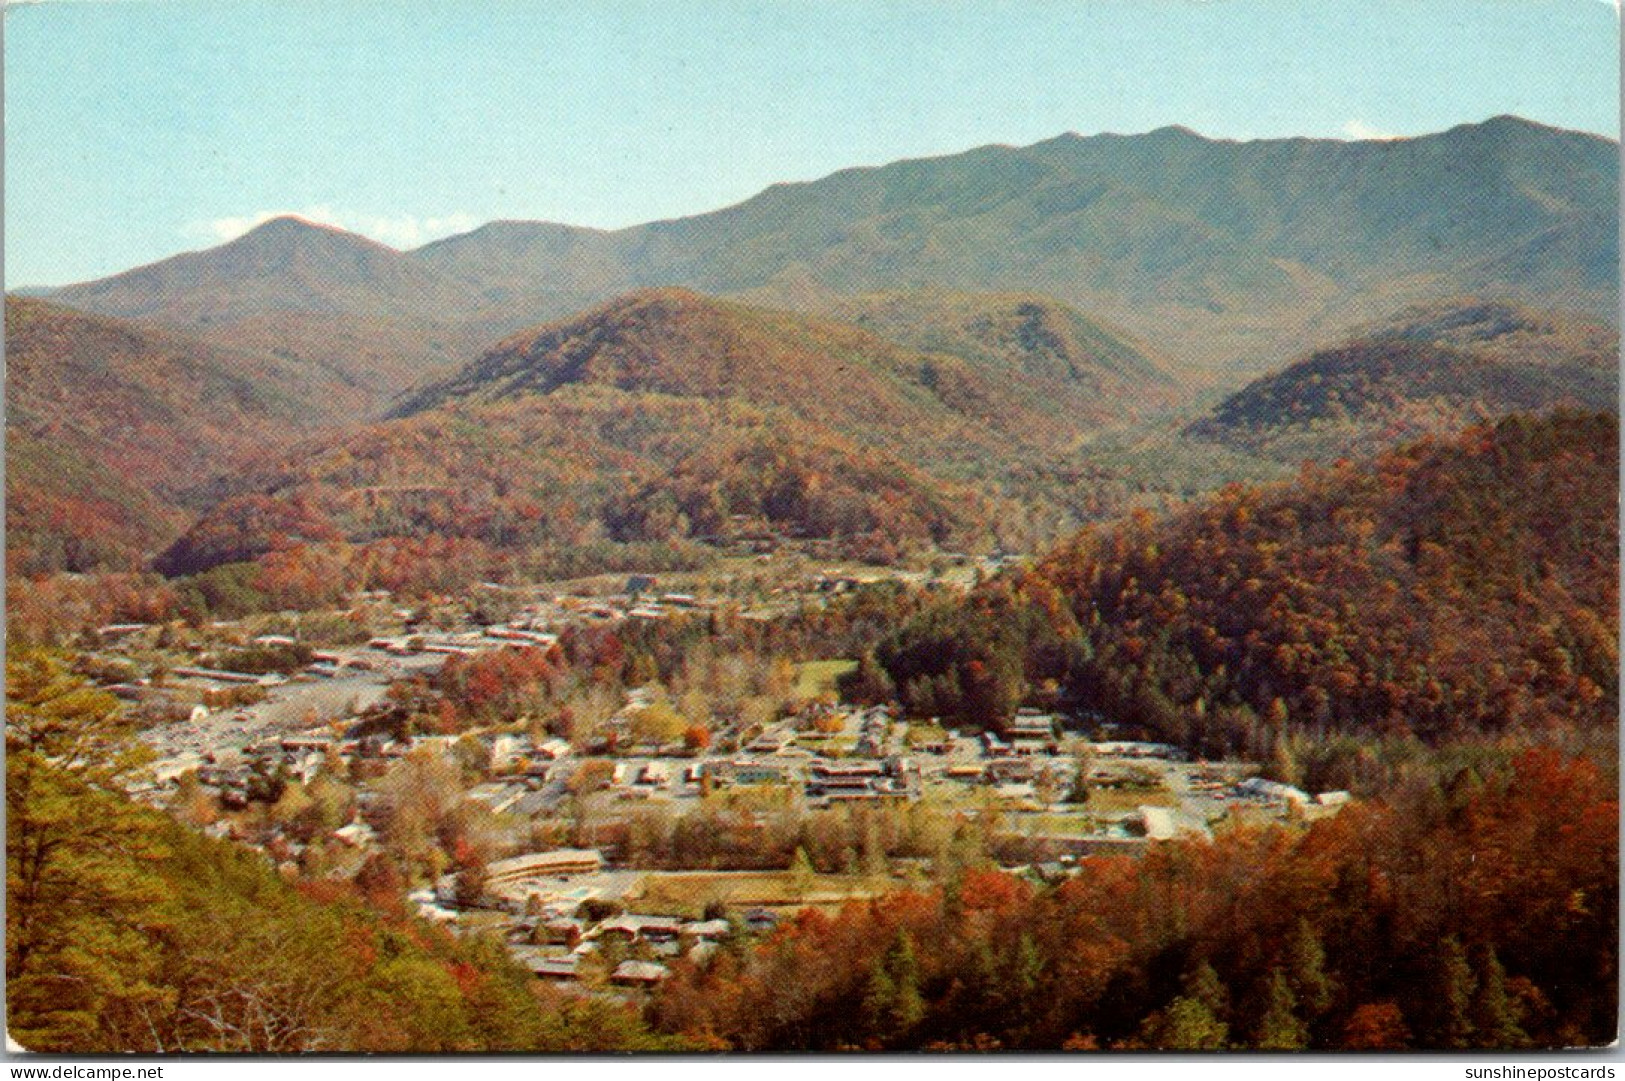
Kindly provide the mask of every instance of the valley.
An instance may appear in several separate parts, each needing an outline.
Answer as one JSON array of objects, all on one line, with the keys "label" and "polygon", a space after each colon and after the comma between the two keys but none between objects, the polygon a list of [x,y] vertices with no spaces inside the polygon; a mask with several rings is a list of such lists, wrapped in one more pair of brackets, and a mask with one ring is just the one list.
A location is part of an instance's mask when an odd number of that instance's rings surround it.
[{"label": "valley", "polygon": [[[875,1051],[1547,1048],[1607,1043],[1617,1023],[1618,517],[1617,143],[1499,116],[1415,139],[1226,141],[1175,128],[978,149],[778,185],[725,210],[609,231],[505,220],[406,250],[280,215],[223,244],[81,284],[7,295],[8,854],[41,851],[42,877],[13,876],[12,1031],[38,1049],[147,1046],[266,1051]],[[210,1018],[244,972],[289,1023],[235,1045]],[[333,987],[309,985],[310,957],[336,957]],[[96,973],[61,993],[50,981],[77,965]],[[81,938],[111,944],[94,964],[71,948]]]}]

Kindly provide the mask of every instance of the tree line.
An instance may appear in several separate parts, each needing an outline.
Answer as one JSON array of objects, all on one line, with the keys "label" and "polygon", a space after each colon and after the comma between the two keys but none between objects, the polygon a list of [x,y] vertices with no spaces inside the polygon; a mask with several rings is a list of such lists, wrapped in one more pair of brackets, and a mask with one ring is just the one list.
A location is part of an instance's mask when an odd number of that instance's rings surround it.
[{"label": "tree line", "polygon": [[723,953],[707,966],[684,964],[649,1009],[653,1025],[705,1046],[744,1051],[1139,1049],[1374,1050],[1562,1047],[1606,1043],[1614,1038],[1617,1007],[1617,807],[1614,782],[1594,765],[1549,751],[1526,751],[1494,773],[1463,771],[1438,783],[1418,784],[1300,831],[1280,826],[1225,835],[1220,841],[1160,844],[1144,857],[1091,858],[1076,877],[1049,889],[988,867],[966,869],[944,886],[848,905],[833,916],[807,910],[764,943]]}]

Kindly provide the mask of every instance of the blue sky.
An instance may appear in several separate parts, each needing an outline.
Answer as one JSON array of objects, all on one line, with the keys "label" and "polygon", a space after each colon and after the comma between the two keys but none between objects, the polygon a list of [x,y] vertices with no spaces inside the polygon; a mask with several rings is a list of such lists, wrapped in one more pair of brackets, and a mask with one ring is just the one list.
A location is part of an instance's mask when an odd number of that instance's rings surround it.
[{"label": "blue sky", "polygon": [[274,212],[302,212],[407,248],[494,218],[537,218],[610,228],[727,206],[776,181],[813,178],[843,167],[955,151],[990,142],[1026,144],[1064,132],[1143,131],[1175,122],[1220,137],[1326,136],[1339,138],[1418,134],[1503,113],[1619,136],[1618,11],[1603,0],[674,0],[514,2],[265,2],[261,0],[63,0],[6,10],[5,278],[8,286],[78,281],[226,239]]}]

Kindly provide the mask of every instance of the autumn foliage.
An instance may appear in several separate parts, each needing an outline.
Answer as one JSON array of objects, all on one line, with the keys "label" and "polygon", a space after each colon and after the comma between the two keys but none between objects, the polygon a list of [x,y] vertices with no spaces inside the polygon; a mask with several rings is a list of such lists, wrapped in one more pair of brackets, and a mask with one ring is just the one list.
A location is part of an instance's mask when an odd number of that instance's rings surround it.
[{"label": "autumn foliage", "polygon": [[1516,416],[1449,441],[1425,441],[1368,462],[1306,468],[1292,485],[1229,488],[1161,521],[1146,514],[1116,528],[1082,533],[1027,574],[996,581],[963,606],[925,615],[876,651],[899,687],[930,690],[933,710],[997,724],[999,711],[972,699],[973,660],[1015,686],[1001,696],[1004,704],[1051,681],[1077,702],[1207,753],[1268,755],[1289,733],[1416,736],[1435,741],[1481,732],[1599,729],[1617,714],[1617,419],[1610,415],[1558,413],[1543,419]]},{"label": "autumn foliage", "polygon": [[683,966],[651,1010],[657,1026],[737,1050],[1054,1049],[1062,1046],[1327,1049],[1564,1046],[1613,1039],[1617,977],[1617,864],[1615,783],[1590,763],[1533,750],[1485,776],[1463,774],[1440,786],[1419,786],[1297,832],[1278,827],[1226,836],[1221,842],[1159,845],[1141,860],[1118,857],[1087,860],[1078,876],[1050,890],[992,870],[967,872],[945,888],[848,906],[832,917],[808,911],[754,949],[724,953],[706,968]]}]

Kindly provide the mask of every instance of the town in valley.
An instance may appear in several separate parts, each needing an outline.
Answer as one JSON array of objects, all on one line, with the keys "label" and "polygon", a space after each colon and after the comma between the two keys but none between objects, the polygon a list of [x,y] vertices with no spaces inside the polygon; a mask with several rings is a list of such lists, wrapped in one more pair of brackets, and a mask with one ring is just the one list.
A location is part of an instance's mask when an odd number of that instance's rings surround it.
[{"label": "town in valley", "polygon": [[[343,610],[287,613],[197,625],[109,624],[85,634],[83,664],[106,689],[152,720],[141,736],[152,758],[131,794],[192,821],[207,833],[254,849],[285,874],[354,878],[374,856],[402,860],[400,817],[426,798],[479,844],[479,857],[463,866],[442,851],[407,895],[420,916],[461,932],[500,935],[516,959],[539,976],[597,994],[624,995],[661,981],[673,956],[701,959],[725,939],[762,933],[802,907],[831,907],[924,882],[965,844],[1016,874],[1055,883],[1098,854],[1135,854],[1154,844],[1267,821],[1303,824],[1334,813],[1350,799],[1348,791],[1308,793],[1238,761],[1204,761],[1089,710],[1022,707],[1000,725],[969,731],[906,715],[900,703],[843,703],[835,678],[858,667],[852,659],[782,662],[779,685],[736,708],[683,715],[696,705],[654,680],[590,697],[598,715],[587,724],[528,714],[447,735],[410,710],[410,696],[454,659],[514,651],[560,661],[560,638],[573,630],[715,618],[767,621],[889,582],[888,588],[963,592],[978,573],[996,573],[1020,558],[940,555],[934,571],[828,564],[784,552],[792,568],[744,603],[695,575],[624,574],[530,589],[483,582],[468,594],[400,608],[388,591],[360,592]],[[751,848],[686,852],[674,835],[712,815],[748,835],[819,830],[818,821],[858,838],[834,866],[816,867],[803,846],[781,867]],[[876,840],[883,820],[905,834],[888,845]]]}]

